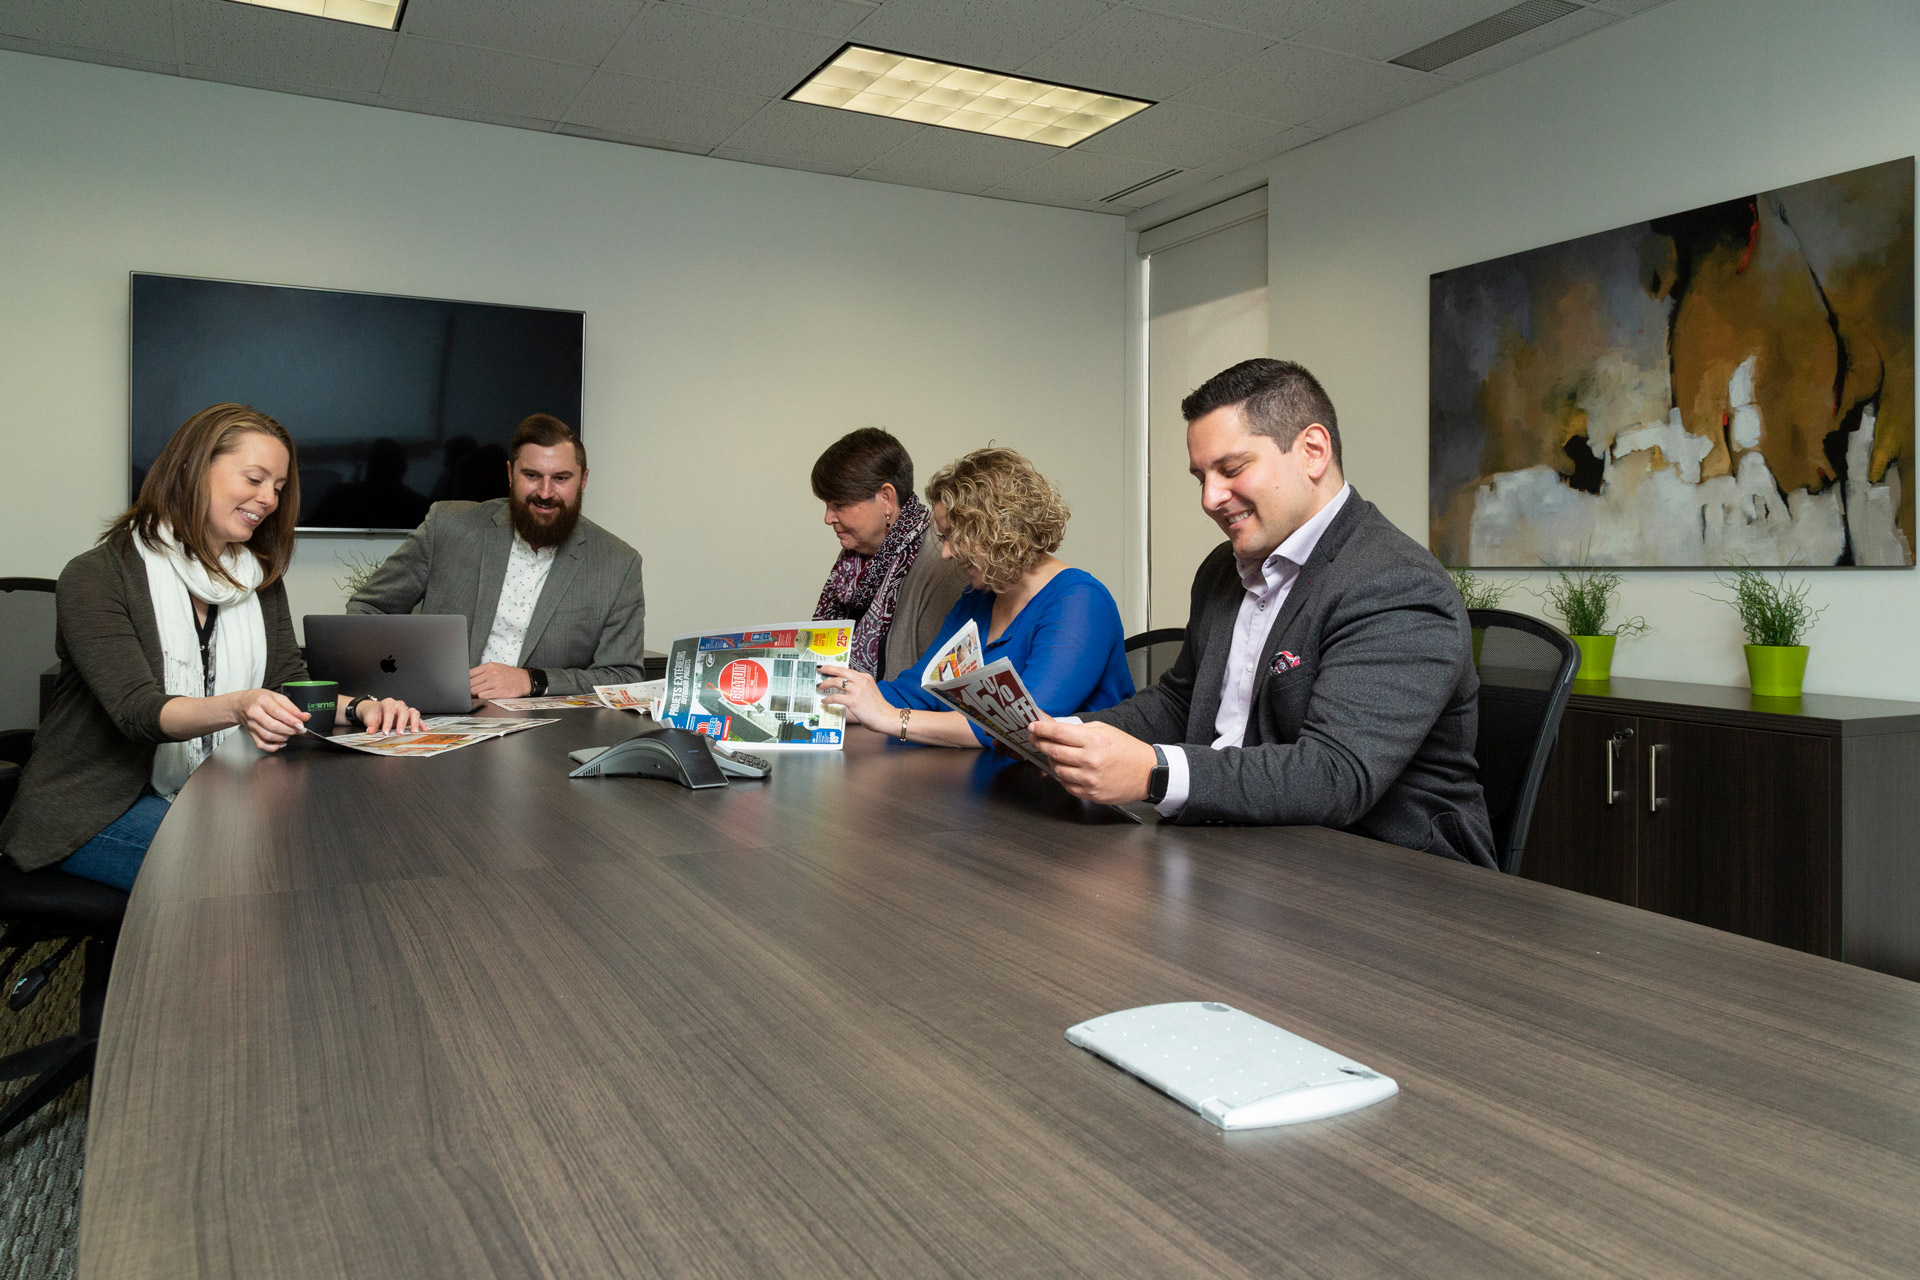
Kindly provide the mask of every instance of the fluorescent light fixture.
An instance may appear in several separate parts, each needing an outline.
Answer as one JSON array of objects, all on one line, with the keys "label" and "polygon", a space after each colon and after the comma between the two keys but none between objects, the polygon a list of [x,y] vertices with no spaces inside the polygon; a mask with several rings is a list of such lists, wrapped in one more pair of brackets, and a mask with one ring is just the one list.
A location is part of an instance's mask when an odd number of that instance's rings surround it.
[{"label": "fluorescent light fixture", "polygon": [[235,0],[235,2],[368,26],[386,30],[396,30],[404,0]]},{"label": "fluorescent light fixture", "polygon": [[1152,103],[850,44],[786,97],[795,101],[1067,148],[1149,107]]}]

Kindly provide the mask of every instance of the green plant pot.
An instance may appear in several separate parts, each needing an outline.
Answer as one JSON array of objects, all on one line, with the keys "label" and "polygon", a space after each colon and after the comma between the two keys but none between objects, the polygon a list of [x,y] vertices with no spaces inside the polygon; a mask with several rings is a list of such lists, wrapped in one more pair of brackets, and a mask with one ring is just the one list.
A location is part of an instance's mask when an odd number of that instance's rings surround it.
[{"label": "green plant pot", "polygon": [[1476,669],[1480,667],[1485,632],[1484,628],[1475,627],[1471,629],[1472,633],[1472,659]]},{"label": "green plant pot", "polygon": [[1610,669],[1614,648],[1618,637],[1614,635],[1571,635],[1571,639],[1580,651],[1581,661],[1575,673],[1575,683],[1592,684],[1605,682],[1610,679]]},{"label": "green plant pot", "polygon": [[1797,698],[1801,696],[1804,674],[1809,651],[1808,646],[1768,646],[1748,644],[1745,649],[1752,693],[1758,697]]}]

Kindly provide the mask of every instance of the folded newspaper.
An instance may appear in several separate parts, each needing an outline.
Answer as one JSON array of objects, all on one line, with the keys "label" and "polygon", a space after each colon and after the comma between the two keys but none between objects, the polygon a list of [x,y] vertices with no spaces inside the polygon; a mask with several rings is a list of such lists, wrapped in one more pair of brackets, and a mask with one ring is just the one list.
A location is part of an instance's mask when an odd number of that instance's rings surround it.
[{"label": "folded newspaper", "polygon": [[732,632],[687,634],[674,638],[669,649],[665,701],[654,717],[662,723],[726,741],[764,747],[840,749],[844,736],[844,711],[820,702],[818,667],[848,662],[853,624],[843,620],[798,622]]},{"label": "folded newspaper", "polygon": [[1002,658],[985,665],[976,624],[970,619],[931,659],[921,677],[921,687],[963,715],[1009,753],[1052,774],[1052,764],[1030,744],[1028,727],[1041,717],[1041,710],[1009,658]]},{"label": "folded newspaper", "polygon": [[491,699],[492,704],[505,710],[518,711],[536,711],[583,708],[628,709],[647,713],[662,699],[665,687],[664,679],[617,685],[595,685],[591,693]]},{"label": "folded newspaper", "polygon": [[330,745],[386,757],[422,757],[431,756],[523,730],[555,722],[551,719],[454,716],[440,716],[423,719],[423,733],[359,733],[327,736],[307,731],[312,736]]}]

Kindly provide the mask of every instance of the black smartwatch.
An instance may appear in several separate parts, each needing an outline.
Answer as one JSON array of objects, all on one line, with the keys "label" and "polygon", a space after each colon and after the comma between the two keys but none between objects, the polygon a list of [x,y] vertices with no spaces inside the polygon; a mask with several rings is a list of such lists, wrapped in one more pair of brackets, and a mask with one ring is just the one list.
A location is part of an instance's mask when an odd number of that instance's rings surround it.
[{"label": "black smartwatch", "polygon": [[1155,745],[1156,766],[1150,771],[1146,796],[1147,801],[1156,805],[1164,801],[1170,782],[1170,770],[1165,753],[1160,746]]},{"label": "black smartwatch", "polygon": [[531,691],[530,696],[540,697],[546,694],[548,686],[548,678],[544,669],[532,668],[527,669],[531,682]]},{"label": "black smartwatch", "polygon": [[363,697],[354,699],[347,707],[345,717],[351,725],[355,725],[363,730],[366,728],[366,722],[362,713],[361,708],[367,699]]}]

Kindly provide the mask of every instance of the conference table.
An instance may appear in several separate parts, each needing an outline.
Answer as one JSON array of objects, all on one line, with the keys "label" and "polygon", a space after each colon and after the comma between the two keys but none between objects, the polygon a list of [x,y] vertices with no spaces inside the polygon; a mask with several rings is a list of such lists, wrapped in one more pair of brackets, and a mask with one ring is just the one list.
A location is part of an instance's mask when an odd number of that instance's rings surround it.
[{"label": "conference table", "polygon": [[[568,750],[618,741],[646,724],[629,713],[578,709],[540,727],[429,759],[376,759],[317,744],[266,757],[232,740],[191,778],[151,848],[119,944],[93,1090],[81,1217],[82,1277],[1115,1276],[1912,1276],[1920,1272],[1920,985],[1331,830],[1143,825],[1073,800],[1032,769],[852,731],[843,752],[779,754],[771,778],[697,792],[652,779],[568,780]],[[1397,1079],[1398,1096],[1336,1119],[1229,1133],[1063,1038],[1068,1026],[1106,1011],[1187,999],[1226,1001]]]}]

